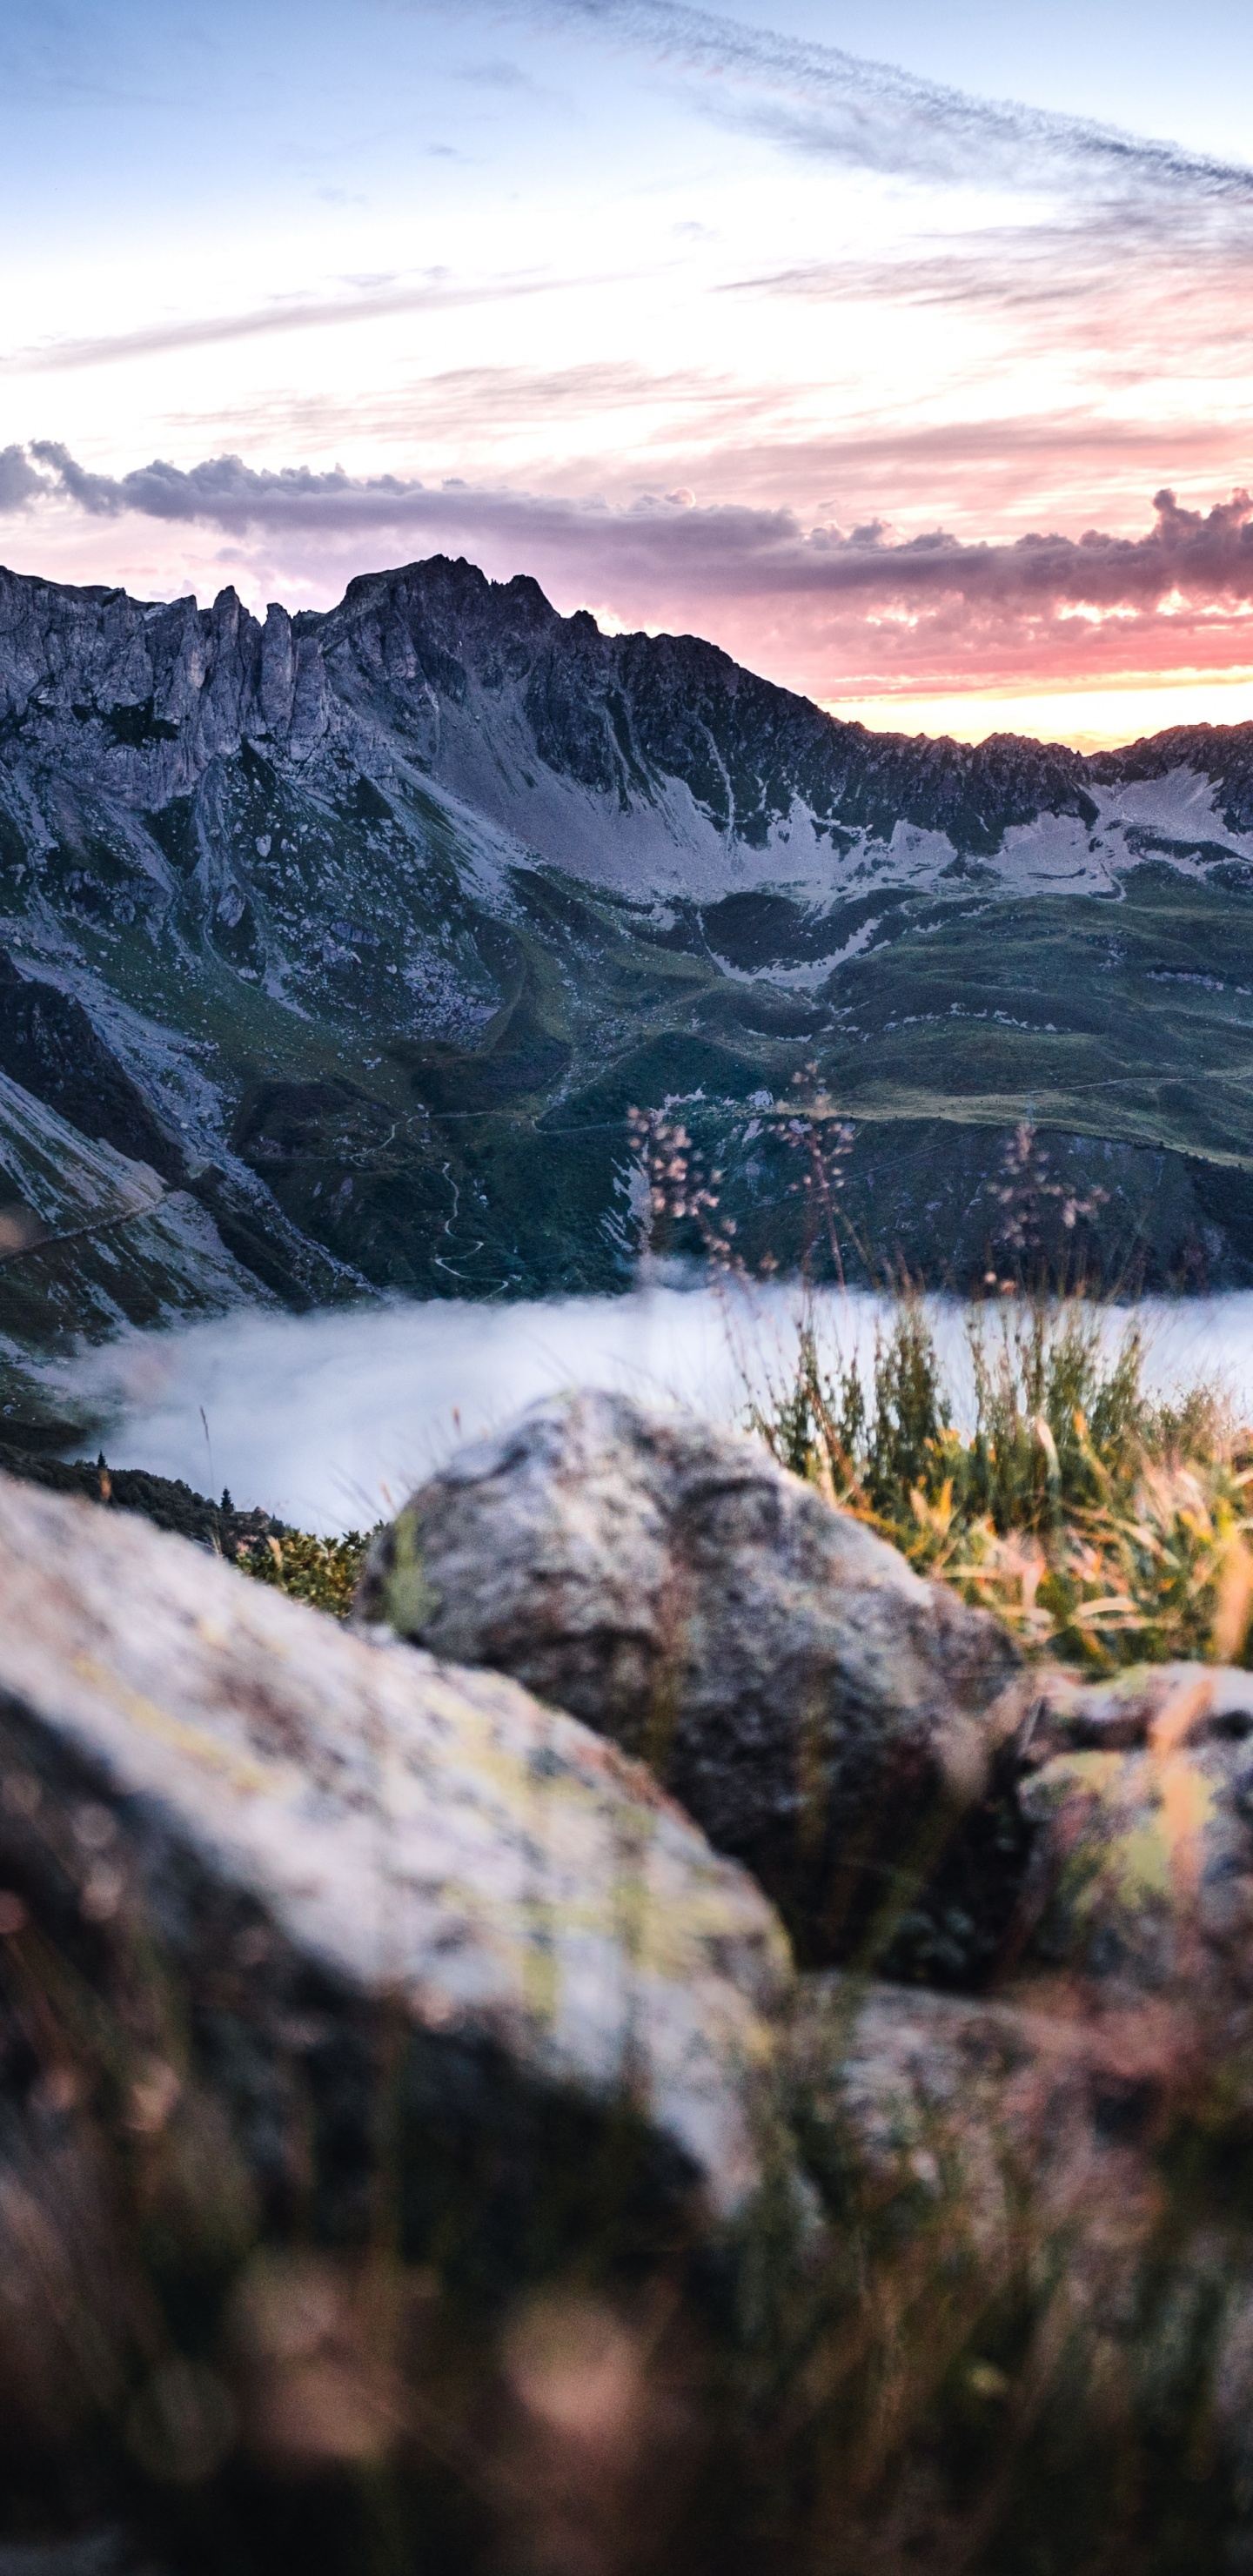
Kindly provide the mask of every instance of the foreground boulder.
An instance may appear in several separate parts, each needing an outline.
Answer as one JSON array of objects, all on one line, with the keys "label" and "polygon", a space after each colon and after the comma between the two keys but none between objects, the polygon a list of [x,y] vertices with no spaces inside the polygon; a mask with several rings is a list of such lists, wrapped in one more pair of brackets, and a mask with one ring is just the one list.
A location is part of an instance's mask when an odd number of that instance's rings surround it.
[{"label": "foreground boulder", "polygon": [[[1253,2045],[1248,2006],[1250,1677],[1181,1666],[1091,1689],[1059,1673],[1024,1675],[986,1720],[1000,1750],[973,1819],[1012,1804],[1024,1831],[997,1992],[951,1995],[838,1970],[792,1976],[777,1919],[761,1894],[622,1753],[511,1682],[358,1637],[138,1523],[0,1481],[0,2565],[14,2576],[408,2576],[916,2576],[1168,2576],[1253,2567]],[[401,1541],[392,1575],[429,1579]]]},{"label": "foreground boulder", "polygon": [[359,1596],[360,1613],[445,1656],[506,1671],[646,1760],[721,1849],[744,1860],[781,1905],[805,1956],[817,1960],[850,1955],[894,1900],[892,1870],[917,1875],[919,1850],[984,1792],[998,1745],[1018,1716],[1001,1698],[1019,1667],[1015,1646],[991,1618],[912,1572],[899,1553],[771,1460],[759,1444],[681,1414],[650,1412],[623,1397],[586,1393],[535,1408],[507,1433],[464,1450],[414,1496],[374,1548]]},{"label": "foreground boulder", "polygon": [[1047,1667],[1023,1681],[1020,1725],[1005,1749],[1001,1775],[1025,1832],[996,1995],[964,1997],[827,1974],[803,1980],[791,2037],[794,2127],[829,2223],[827,2366],[838,2383],[854,2476],[827,2564],[835,2576],[871,2565],[1066,2570],[1092,2565],[1142,2570],[1253,2568],[1253,1674],[1197,1664],[1129,1671],[1096,1686]]},{"label": "foreground boulder", "polygon": [[[138,1522],[0,1479],[0,1987],[5,2103],[0,2133],[0,2492],[34,2517],[99,2485],[175,2497],[230,2465],[328,2470],[403,2452],[432,2404],[444,2429],[431,2446],[444,2474],[492,2384],[517,2302],[545,2290],[604,2341],[603,2281],[671,2279],[650,2333],[660,2345],[688,2274],[719,2280],[763,2199],[794,2223],[779,2195],[773,2035],[791,1978],[785,1942],[769,1905],[635,1765],[513,1684],[366,1642]],[[614,2370],[639,2378],[636,2328],[621,2327]]]}]

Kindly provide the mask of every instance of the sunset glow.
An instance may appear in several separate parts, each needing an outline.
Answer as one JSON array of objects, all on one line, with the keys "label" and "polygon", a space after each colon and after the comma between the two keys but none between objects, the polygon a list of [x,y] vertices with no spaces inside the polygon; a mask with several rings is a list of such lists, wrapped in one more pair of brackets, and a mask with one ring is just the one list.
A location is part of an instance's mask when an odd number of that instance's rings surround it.
[{"label": "sunset glow", "polygon": [[[250,605],[328,606],[356,572],[438,551],[467,554],[497,579],[530,572],[564,611],[588,603],[607,625],[700,632],[752,666],[868,723],[962,736],[1016,728],[1090,746],[1177,723],[1253,716],[1252,305],[1247,292],[1253,187],[1228,110],[1253,38],[1222,6],[1199,12],[1197,61],[1229,66],[1210,86],[1142,46],[1124,79],[1111,41],[1122,0],[1095,45],[1067,0],[1050,49],[959,10],[943,80],[929,22],[908,3],[840,13],[800,0],[761,20],[645,1],[268,8],[113,0],[82,19],[82,80],[69,98],[40,12],[17,10],[7,64],[6,230],[15,251],[0,388],[0,556],[14,568],[161,597],[234,585]],[[246,98],[233,79],[241,44],[251,65]]]},{"label": "sunset glow", "polygon": [[1051,693],[908,695],[823,700],[832,715],[879,730],[946,735],[971,744],[999,732],[1019,733],[1065,743],[1085,753],[1106,749],[1176,726],[1244,724],[1253,721],[1253,667],[1221,681],[1203,681],[1187,675],[1099,690],[1059,688]]}]

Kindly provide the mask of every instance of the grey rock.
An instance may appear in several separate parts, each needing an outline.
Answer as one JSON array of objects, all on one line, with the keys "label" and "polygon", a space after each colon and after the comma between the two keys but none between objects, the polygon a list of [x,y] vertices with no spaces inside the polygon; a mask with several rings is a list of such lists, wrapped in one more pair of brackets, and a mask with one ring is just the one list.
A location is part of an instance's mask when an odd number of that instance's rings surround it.
[{"label": "grey rock", "polygon": [[[1196,2010],[1213,1948],[1177,1959],[1164,1994],[1133,1970],[1120,1979],[1082,1948],[1082,1907],[1065,1973],[1025,1947],[1015,1984],[990,1998],[939,1995],[844,1972],[793,1976],[773,1909],[643,1770],[516,1682],[335,1625],[123,1516],[0,1482],[0,2576],[369,2565],[381,2498],[396,2562],[434,2575],[802,2576],[1081,2565],[1176,2575],[1246,2563],[1253,2471],[1253,2234],[1247,2171],[1250,2037],[1234,1988]],[[841,1569],[865,1638],[911,1683],[910,1724],[953,1775],[987,1724],[972,1712],[983,1665],[937,1628],[928,1590],[748,1447],[603,1401],[551,1411],[521,1426],[555,1619],[617,1536],[615,1619],[640,1562],[708,1568],[699,1533],[738,1533],[725,1615],[745,1621],[779,1599],[782,1559],[797,1622]],[[1116,1777],[1093,1766],[1157,1764],[1167,1823],[1188,1780],[1237,1757],[1253,1699],[1248,1676],[1166,1671],[1086,1690],[1063,1675],[1011,1683],[1002,1750],[1076,1849],[1074,1781]],[[377,1582],[431,1620],[430,1564],[403,1518]],[[589,1476],[588,1520],[554,1513],[543,1438],[568,1461],[576,1430]],[[1216,1894],[1228,1880],[1238,1782],[1222,1772]],[[481,1483],[486,1455],[441,1483],[446,1528]],[[658,1630],[637,1620],[634,1709]],[[1144,1776],[1127,1810],[1133,1847],[1144,1845]],[[1113,1852],[1109,1901],[1126,1901],[1126,1852]],[[966,1676],[945,1722],[936,1674]]]},{"label": "grey rock", "polygon": [[1033,1842],[1014,1942],[1024,1959],[1082,1985],[1106,2012],[1149,2004],[1177,2025],[1177,2045],[1228,2059],[1235,2081],[1240,2045],[1253,2037],[1253,1673],[1183,1662],[1127,1672],[1102,1685],[1085,1685],[1065,1674],[1040,1675],[1015,1750],[1018,1807],[1033,1829]]},{"label": "grey rock", "polygon": [[217,1226],[191,1188],[169,1187],[151,1166],[94,1139],[0,1069],[0,1311],[6,1358],[33,1349],[75,1352],[85,1337],[101,1338],[127,1324],[152,1325],[195,1313],[223,1312],[249,1298],[260,1302],[267,1292],[228,1248]]},{"label": "grey rock", "polygon": [[[610,2447],[629,2489],[648,2449],[675,2450],[646,2385],[669,2314],[687,2339],[744,2303],[749,2249],[768,2210],[773,2280],[783,2286],[813,2231],[813,2203],[782,2119],[778,2045],[793,1978],[786,1942],[771,1906],[634,1764],[509,1681],[365,1640],[139,1521],[0,1480],[0,2544],[45,2526],[55,2568],[66,2494],[94,2532],[124,2514],[126,2563],[183,2562],[173,2504],[203,2490],[225,2498],[194,2559],[223,2576],[242,2562],[226,2503],[247,2464],[247,2565],[278,2570],[295,2544],[282,2497],[291,2481],[348,2479],[394,2462],[396,2528],[441,2572],[473,2565],[495,2519],[524,2530],[529,2498],[516,2459],[548,2421],[546,2335],[610,2351],[628,2421]],[[309,2520],[300,2563],[338,2576],[370,2549],[350,2500]],[[702,2471],[708,2440],[695,2423],[671,2462],[679,2502]],[[565,2449],[581,2475],[578,2406]],[[272,2494],[279,2536],[257,2534]]]},{"label": "grey rock", "polygon": [[1003,1697],[1020,1661],[1004,1631],[945,1588],[922,1581],[895,1550],[772,1461],[760,1445],[680,1414],[651,1413],[626,1398],[591,1393],[537,1407],[501,1437],[468,1448],[415,1494],[372,1552],[359,1595],[360,1614],[449,1657],[506,1671],[648,1761],[718,1846],[747,1863],[780,1904],[806,1956],[829,1959],[866,1941],[897,1885],[924,1868],[923,1847],[984,1793],[996,1750],[1019,1714]]},{"label": "grey rock", "polygon": [[[799,1260],[804,1239],[777,1138],[755,1151],[741,1111],[759,1090],[787,1098],[802,1049],[854,1109],[867,1069],[850,1018],[860,990],[882,1047],[950,1044],[904,1006],[915,930],[958,926],[995,982],[995,900],[1055,888],[1062,849],[1072,893],[1108,892],[1149,854],[1238,891],[1249,873],[1250,729],[1191,728],[1101,759],[1006,736],[977,746],[869,733],[750,673],[695,637],[603,636],[587,611],[562,618],[529,578],[492,584],[470,564],[438,558],[357,579],[331,611],[250,615],[230,588],[205,608],[0,572],[0,933],[34,992],[9,997],[0,1061],[37,1098],[116,1146],[127,1132],[159,1169],[185,1155],[190,1187],[245,1274],[295,1306],[372,1286],[428,1295],[620,1288],[636,1248],[620,1201],[627,1106],[692,1094],[700,1156],[725,1173],[724,1201],[751,1259]],[[869,1122],[851,1150],[845,1256],[876,1281],[884,1255],[934,1277],[981,1277],[987,1265],[987,1183],[1003,1152],[995,1133],[939,1117]],[[1123,1274],[1132,1240],[1147,1245],[1154,1275],[1246,1279],[1240,1171],[1095,1133],[1112,1112],[1095,1094],[1085,1135],[1054,1138],[1054,1169],[1082,1201],[1098,1182],[1107,1204],[1089,1242],[1092,1273]],[[56,1344],[60,1317],[27,1263],[20,1340],[31,1351]],[[1049,1027],[1083,1011],[1064,944],[1053,952]],[[1155,1022],[1175,1071],[1189,1075],[1188,1047],[1167,1018]],[[978,932],[966,918],[972,877],[992,904]]]},{"label": "grey rock", "polygon": [[[510,1682],[380,1649],[136,1520],[0,1479],[0,1863],[37,1906],[55,1881],[62,1903],[94,1923],[137,1916],[179,1951],[182,1974],[208,1969],[197,1912],[178,1887],[212,1881],[219,1938],[232,1918],[247,1949],[264,1921],[268,1955],[313,1964],[349,1998],[395,1998],[413,2032],[502,2048],[525,2079],[613,2106],[625,2093],[724,2218],[742,2208],[761,2180],[750,2089],[791,1976],[786,1947],[770,1907],[743,1872],[719,1856],[645,1771]],[[77,1801],[95,1801],[98,1832],[61,1832]],[[261,2007],[266,1979],[251,1977],[249,2003]]]},{"label": "grey rock", "polygon": [[[1032,820],[1043,810],[1092,819],[1084,758],[1060,747],[1006,739],[982,747],[868,733],[749,673],[697,638],[604,637],[586,612],[564,620],[530,578],[493,585],[471,564],[439,558],[353,581],[336,610],[292,616],[273,603],[259,624],[228,587],[203,611],[191,599],[148,605],[115,590],[79,590],[0,570],[0,715],[29,728],[102,722],[111,778],[157,805],[194,788],[210,763],[255,738],[302,762],[328,743],[380,755],[384,736],[438,764],[454,789],[476,791],[505,826],[517,825],[522,764],[540,769],[541,823],[561,859],[573,843],[575,800],[596,799],[612,836],[616,809],[636,823],[650,803],[681,790],[674,821],[711,849],[721,833],[757,849],[800,814],[817,832],[871,827],[888,840],[898,820],[947,833],[956,849],[995,849],[1007,824]],[[474,742],[477,725],[490,710],[507,769]]]},{"label": "grey rock", "polygon": [[129,1159],[144,1162],[175,1188],[186,1179],[186,1159],[176,1136],[155,1117],[143,1094],[106,1047],[81,1004],[46,981],[21,975],[0,947],[0,1070],[90,1137],[108,1144]]},{"label": "grey rock", "polygon": [[191,795],[248,746],[295,771],[330,757],[395,790],[415,768],[514,840],[516,850],[601,881],[723,900],[742,894],[744,863],[785,846],[787,882],[800,881],[799,849],[832,862],[854,845],[890,847],[901,830],[934,835],[936,874],[958,857],[998,853],[1008,831],[1048,816],[1072,822],[1076,854],[1125,781],[1144,786],[1186,766],[1215,788],[1234,832],[1251,814],[1249,728],[1184,728],[1090,760],[1059,745],[1002,735],[980,745],[868,732],[735,665],[725,653],[695,637],[603,636],[587,611],[564,619],[526,575],[495,585],[468,562],[440,557],[355,579],[335,609],[295,615],[273,602],[258,623],[229,586],[204,610],[191,599],[147,604],[116,590],[74,588],[0,569],[0,720],[6,727],[5,764],[32,817],[55,813],[57,790],[85,788],[136,819]]}]

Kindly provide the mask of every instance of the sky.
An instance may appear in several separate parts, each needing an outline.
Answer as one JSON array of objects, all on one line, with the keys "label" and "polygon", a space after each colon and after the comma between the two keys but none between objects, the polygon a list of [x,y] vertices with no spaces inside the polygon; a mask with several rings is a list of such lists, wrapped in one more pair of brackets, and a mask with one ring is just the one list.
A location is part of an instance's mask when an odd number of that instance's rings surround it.
[{"label": "sky", "polygon": [[532,572],[562,611],[589,606],[604,627],[696,632],[838,713],[912,732],[1031,732],[1089,747],[1181,722],[1253,719],[1253,12],[1228,0],[1058,0],[1033,13],[984,0],[736,0],[716,10],[640,0],[6,0],[0,15],[0,559],[16,570],[163,598],[235,587],[250,606],[329,607],[354,574],[438,552],[467,555],[495,578]]}]

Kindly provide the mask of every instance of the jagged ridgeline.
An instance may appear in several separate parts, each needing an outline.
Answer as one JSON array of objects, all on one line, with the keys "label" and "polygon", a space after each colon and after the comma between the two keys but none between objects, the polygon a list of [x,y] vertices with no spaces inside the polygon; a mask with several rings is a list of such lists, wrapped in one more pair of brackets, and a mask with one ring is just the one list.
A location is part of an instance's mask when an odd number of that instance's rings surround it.
[{"label": "jagged ridgeline", "polygon": [[0,1281],[9,1351],[260,1294],[301,1305],[373,1288],[472,1295],[620,1284],[632,1252],[626,1108],[681,1099],[750,1249],[796,1250],[801,1219],[791,1162],[763,1112],[808,1064],[858,1131],[844,1199],[851,1230],[873,1260],[897,1257],[961,1284],[984,1262],[993,1172],[1007,1131],[1028,1111],[1082,1194],[1103,1189],[1091,1256],[1111,1271],[1136,1255],[1148,1280],[1253,1278],[1249,1068],[1253,1062],[1253,727],[1175,731],[1101,759],[1005,736],[972,748],[842,724],[694,638],[602,635],[588,613],[561,618],[529,578],[495,586],[469,564],[441,559],[356,580],[334,611],[252,618],[229,589],[206,611],[0,573]]}]

